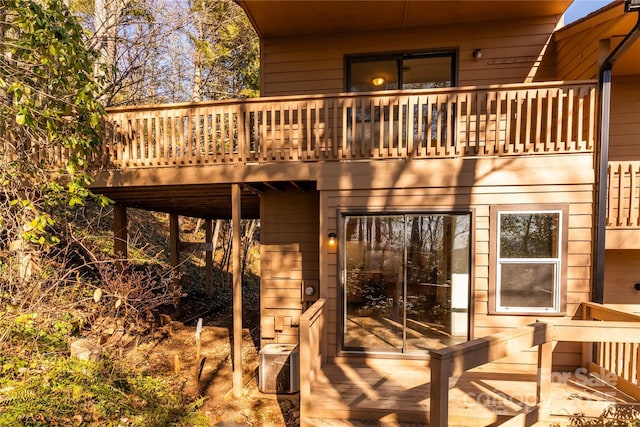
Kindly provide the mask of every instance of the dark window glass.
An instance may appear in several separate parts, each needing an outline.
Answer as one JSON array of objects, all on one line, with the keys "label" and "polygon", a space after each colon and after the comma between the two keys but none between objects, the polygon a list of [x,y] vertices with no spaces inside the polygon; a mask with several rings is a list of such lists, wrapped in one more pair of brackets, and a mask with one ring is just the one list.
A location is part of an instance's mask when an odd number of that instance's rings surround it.
[{"label": "dark window glass", "polygon": [[555,264],[549,263],[542,263],[538,264],[530,263],[510,263],[501,265],[500,301],[502,306],[507,307],[533,307],[540,308],[553,307],[555,298],[554,292],[555,284],[556,268]]},{"label": "dark window glass", "polygon": [[398,84],[399,80],[398,73],[398,64],[397,60],[380,60],[378,61],[357,62],[351,63],[351,78],[348,90],[351,92],[362,92],[380,90],[391,90],[398,89]]},{"label": "dark window glass", "polygon": [[452,58],[448,56],[439,57],[432,57],[409,59],[404,60],[402,66],[402,89],[420,89],[443,88],[453,86],[452,65]]},{"label": "dark window glass", "polygon": [[559,217],[558,213],[549,214],[545,213],[525,213],[509,214],[503,213],[500,217],[500,257],[505,258],[550,258],[558,256],[558,241],[557,237]]},{"label": "dark window glass", "polygon": [[454,52],[436,52],[438,53],[380,55],[369,57],[353,57],[347,58],[347,90],[351,92],[403,89],[424,89],[450,87],[455,85],[454,77],[454,70],[455,56]]}]

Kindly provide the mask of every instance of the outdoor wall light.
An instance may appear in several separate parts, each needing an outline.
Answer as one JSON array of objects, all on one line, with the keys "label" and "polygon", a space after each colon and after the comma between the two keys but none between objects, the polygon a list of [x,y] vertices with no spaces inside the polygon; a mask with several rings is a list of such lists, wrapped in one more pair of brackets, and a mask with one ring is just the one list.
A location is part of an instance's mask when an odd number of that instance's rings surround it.
[{"label": "outdoor wall light", "polygon": [[336,245],[336,240],[337,236],[335,232],[330,232],[328,235],[328,242],[329,246],[333,246],[332,247]]},{"label": "outdoor wall light", "polygon": [[385,80],[385,78],[381,76],[377,76],[372,78],[372,84],[375,86],[380,86],[384,84]]},{"label": "outdoor wall light", "polygon": [[625,4],[624,8],[625,12],[636,11],[640,11],[640,0],[625,0]]},{"label": "outdoor wall light", "polygon": [[482,56],[482,50],[478,48],[479,49],[475,49],[472,54],[474,59],[480,59]]}]

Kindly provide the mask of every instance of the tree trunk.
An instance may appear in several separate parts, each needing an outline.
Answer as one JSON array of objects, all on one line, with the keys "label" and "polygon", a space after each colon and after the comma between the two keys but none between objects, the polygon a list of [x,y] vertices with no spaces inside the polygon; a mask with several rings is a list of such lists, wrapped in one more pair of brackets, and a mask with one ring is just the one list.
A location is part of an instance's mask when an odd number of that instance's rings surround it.
[{"label": "tree trunk", "polygon": [[257,226],[258,221],[254,219],[255,220],[249,220],[247,227],[245,227],[245,236],[243,237],[242,260],[242,265],[241,268],[243,278],[244,276],[249,252],[254,242],[254,237],[255,230]]}]

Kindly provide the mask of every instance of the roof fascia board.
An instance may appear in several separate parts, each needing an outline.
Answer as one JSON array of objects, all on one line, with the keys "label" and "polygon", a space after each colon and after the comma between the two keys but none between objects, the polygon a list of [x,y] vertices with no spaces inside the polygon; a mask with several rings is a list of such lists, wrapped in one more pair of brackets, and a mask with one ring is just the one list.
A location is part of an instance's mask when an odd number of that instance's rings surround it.
[{"label": "roof fascia board", "polygon": [[257,22],[254,17],[250,10],[250,8],[246,7],[245,0],[234,0],[234,2],[240,6],[243,10],[247,16],[252,26],[256,32],[260,39],[263,39],[264,37],[260,30],[260,28],[257,24]]},{"label": "roof fascia board", "polygon": [[582,32],[588,30],[609,20],[613,20],[624,16],[624,0],[618,0],[602,8],[560,29],[555,32],[555,39],[558,41],[573,36]]}]

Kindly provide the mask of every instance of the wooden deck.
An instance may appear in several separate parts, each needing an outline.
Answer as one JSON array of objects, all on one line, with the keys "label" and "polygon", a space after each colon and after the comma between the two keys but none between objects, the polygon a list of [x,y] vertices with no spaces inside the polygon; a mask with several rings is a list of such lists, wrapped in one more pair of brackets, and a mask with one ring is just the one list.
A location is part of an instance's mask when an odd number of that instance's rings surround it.
[{"label": "wooden deck", "polygon": [[[323,366],[312,385],[311,407],[302,425],[313,425],[313,418],[363,419],[391,422],[415,422],[428,424],[429,417],[430,371],[428,362],[409,361],[400,367],[397,361],[379,359],[354,364],[345,360]],[[516,416],[534,412],[536,407],[536,378],[534,373],[505,373],[497,365],[489,364],[450,379],[449,404],[450,410],[449,425],[487,426],[508,421]],[[569,373],[555,373],[551,389],[551,405],[549,421],[559,425],[580,419],[584,420],[600,416],[613,404],[617,404],[621,411],[640,413],[640,403],[616,389],[601,383],[594,377],[587,377],[584,371]]]},{"label": "wooden deck", "polygon": [[[218,188],[206,187],[207,196],[228,199],[228,184],[234,182],[314,182],[321,171],[310,166],[335,162],[424,159],[485,158],[593,153],[596,142],[596,81],[573,81],[469,87],[303,96],[291,96],[176,104],[130,106],[107,109],[105,139],[89,162],[95,188],[115,199],[128,201],[130,191],[137,205],[144,202],[146,193],[161,194],[163,206],[187,190],[201,194],[202,188],[192,188],[200,184],[220,184]],[[640,248],[640,161],[611,161],[608,167],[607,248]],[[0,154],[10,160],[25,155],[56,167],[63,166],[70,153],[61,148],[52,151],[34,142],[23,152],[16,149],[16,134],[0,137]],[[201,174],[185,172],[187,168],[201,170],[201,166],[216,167]],[[185,214],[200,216],[202,210],[192,209]],[[187,182],[177,180],[176,175],[188,176]],[[168,189],[172,185],[191,186]],[[245,200],[244,206],[256,201]]]},{"label": "wooden deck", "polygon": [[[299,173],[315,163],[359,161],[506,157],[593,153],[596,142],[596,84],[593,80],[506,85],[303,96],[292,96],[179,104],[152,105],[109,108],[106,123],[107,134],[98,154],[89,162],[99,183],[107,176],[110,188],[121,174],[128,186],[137,184],[125,172],[150,170],[165,177],[174,168],[213,166],[219,171],[230,168],[237,174],[218,176],[218,182],[250,181],[246,172],[265,168],[266,176],[273,180],[275,169],[280,181],[316,180],[317,170]],[[619,231],[640,228],[640,162],[634,161],[610,162],[608,181],[607,228],[612,231],[611,248],[640,246],[640,232],[633,234],[633,239]],[[64,160],[64,153],[53,153],[55,159]],[[187,184],[200,184],[197,178]],[[285,170],[284,164],[295,166]]]},{"label": "wooden deck", "polygon": [[[387,422],[415,422],[442,427],[455,425],[488,426],[530,426],[543,421],[557,425],[597,425],[597,418],[637,421],[640,417],[640,337],[637,332],[640,327],[640,316],[593,303],[582,303],[582,320],[556,320],[552,322],[538,322],[429,352],[429,357],[408,360],[374,358],[363,355],[357,358],[346,355],[328,361],[325,351],[326,301],[320,298],[300,318],[300,390],[301,416],[308,426],[315,419],[366,419]],[[581,367],[569,372],[553,370],[553,342],[581,342],[583,347]],[[520,355],[533,349],[537,351],[537,364],[504,363],[504,357]]]}]

